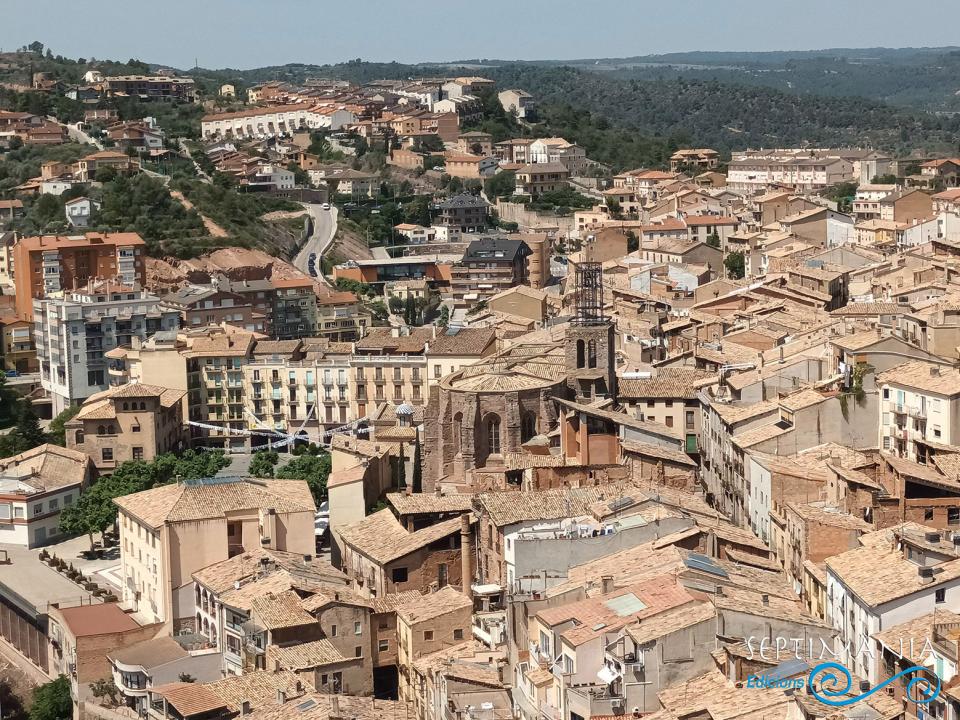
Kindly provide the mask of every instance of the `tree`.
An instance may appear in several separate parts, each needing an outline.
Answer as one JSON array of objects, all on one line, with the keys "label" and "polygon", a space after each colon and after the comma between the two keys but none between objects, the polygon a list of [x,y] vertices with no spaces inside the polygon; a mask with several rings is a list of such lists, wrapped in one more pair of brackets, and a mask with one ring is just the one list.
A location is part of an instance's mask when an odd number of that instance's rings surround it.
[{"label": "tree", "polygon": [[66,676],[62,675],[55,679],[34,689],[32,703],[29,713],[29,720],[71,720],[73,712],[73,708],[69,683]]},{"label": "tree", "polygon": [[445,329],[449,326],[450,313],[449,306],[443,304],[440,309],[439,314],[437,321],[437,326]]},{"label": "tree", "polygon": [[20,400],[18,409],[16,425],[8,434],[0,438],[0,457],[6,457],[24,452],[47,442],[47,436],[40,426],[39,419],[33,409],[32,403],[27,400]]},{"label": "tree", "polygon": [[391,295],[388,300],[388,306],[391,313],[395,314],[399,314],[404,308],[404,302],[400,297],[395,295]]},{"label": "tree", "polygon": [[19,412],[19,406],[21,399],[19,395],[7,385],[7,377],[5,372],[0,371],[0,428],[7,427],[15,421]]},{"label": "tree", "polygon": [[203,453],[187,450],[181,455],[167,453],[156,457],[153,462],[129,461],[122,464],[109,476],[102,477],[87,490],[77,501],[63,509],[60,515],[60,530],[71,535],[86,534],[90,541],[90,551],[94,550],[93,534],[98,533],[102,534],[115,522],[117,509],[113,501],[116,498],[180,480],[211,477],[230,464],[231,460],[221,450]]},{"label": "tree", "polygon": [[66,437],[65,424],[75,417],[79,411],[81,406],[78,404],[74,404],[69,407],[57,415],[51,422],[48,429],[48,441],[55,444],[66,447]]},{"label": "tree", "polygon": [[37,41],[32,41],[26,48],[31,52],[42,56],[44,49],[44,43]]},{"label": "tree", "polygon": [[637,235],[632,229],[626,232],[627,238],[627,246],[628,252],[634,252],[639,250],[639,239]]},{"label": "tree", "polygon": [[412,486],[413,492],[418,493],[422,491],[422,473],[420,443],[415,441],[414,455],[413,460],[413,469]]},{"label": "tree", "polygon": [[404,322],[409,326],[417,325],[416,310],[413,295],[408,294],[405,301],[404,312]]},{"label": "tree", "polygon": [[277,452],[273,450],[261,450],[253,454],[249,468],[249,473],[255,477],[262,478],[272,478],[274,475],[275,468],[279,461],[279,456]]},{"label": "tree", "polygon": [[872,184],[888,184],[893,185],[897,184],[898,180],[897,176],[894,174],[886,174],[882,175],[874,176],[871,181]]},{"label": "tree", "polygon": [[606,206],[610,213],[611,217],[616,218],[620,218],[622,215],[620,202],[617,199],[609,196],[606,200]]},{"label": "tree", "polygon": [[715,248],[720,248],[721,244],[719,235],[715,230],[709,234],[706,241],[708,246]]},{"label": "tree", "polygon": [[181,672],[178,677],[179,681],[185,683],[196,683],[196,678],[188,673]]},{"label": "tree", "polygon": [[302,480],[306,482],[316,503],[320,503],[327,499],[327,481],[332,468],[330,454],[317,448],[315,455],[309,451],[295,458],[279,469],[276,474],[276,478]]},{"label": "tree", "polygon": [[118,695],[118,687],[110,680],[100,678],[90,684],[91,694],[105,705],[110,706],[115,706],[119,704]]},{"label": "tree", "polygon": [[728,254],[724,261],[724,265],[727,271],[728,275],[731,279],[742,279],[745,275],[745,260],[744,253],[737,251]]}]

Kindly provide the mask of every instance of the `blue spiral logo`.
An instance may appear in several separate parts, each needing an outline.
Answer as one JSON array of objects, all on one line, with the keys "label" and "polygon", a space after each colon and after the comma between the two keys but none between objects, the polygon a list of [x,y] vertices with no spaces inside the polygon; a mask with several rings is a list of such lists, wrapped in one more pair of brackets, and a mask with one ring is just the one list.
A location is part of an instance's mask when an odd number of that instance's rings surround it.
[{"label": "blue spiral logo", "polygon": [[825,704],[836,707],[843,707],[864,700],[902,677],[913,675],[905,687],[908,700],[918,705],[927,705],[940,695],[941,685],[940,678],[934,675],[932,681],[928,676],[930,671],[919,666],[910,667],[891,677],[862,694],[848,697],[853,684],[852,675],[846,667],[836,662],[824,662],[813,668],[808,676],[807,685],[810,692],[816,699]]}]

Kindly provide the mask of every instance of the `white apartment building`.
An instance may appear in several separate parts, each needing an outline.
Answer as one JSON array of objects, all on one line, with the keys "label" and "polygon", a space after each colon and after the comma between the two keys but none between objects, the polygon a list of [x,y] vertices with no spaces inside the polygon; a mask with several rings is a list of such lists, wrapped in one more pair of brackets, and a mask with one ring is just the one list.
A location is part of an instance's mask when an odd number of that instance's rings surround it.
[{"label": "white apartment building", "polygon": [[854,179],[854,163],[825,151],[793,150],[773,150],[761,152],[751,151],[735,154],[728,165],[727,189],[734,192],[749,194],[765,191],[770,184],[782,184],[791,186],[798,191],[812,191]]},{"label": "white apartment building", "polygon": [[858,186],[853,202],[852,209],[855,221],[860,222],[881,218],[881,200],[891,194],[900,190],[900,186],[893,184],[866,184]]},{"label": "white apartment building", "polygon": [[290,135],[297,130],[324,129],[334,131],[356,121],[356,116],[351,112],[341,107],[319,106],[304,103],[299,104],[254,108],[242,111],[208,115],[203,117],[201,123],[202,137],[207,138],[225,137],[256,138]]},{"label": "white apartment building", "polygon": [[0,542],[31,548],[38,547],[60,536],[59,517],[61,510],[75,502],[89,482],[93,465],[90,459],[85,453],[49,444],[45,444],[15,456],[0,459]]},{"label": "white apartment building", "polygon": [[872,635],[941,609],[956,613],[960,607],[960,559],[951,534],[912,523],[862,536],[860,547],[826,559],[826,621],[838,634],[835,644],[838,660],[855,674],[875,685],[881,678],[880,659]]},{"label": "white apartment building", "polygon": [[891,368],[876,377],[881,397],[878,445],[883,450],[915,462],[927,463],[930,445],[960,445],[960,370],[923,361],[912,361]]},{"label": "white apartment building", "polygon": [[52,396],[54,416],[70,406],[108,387],[108,363],[105,353],[120,346],[130,346],[134,337],[144,340],[160,330],[176,330],[179,326],[180,314],[178,310],[136,286],[101,281],[69,293],[57,292],[33,301],[34,334],[43,388]]}]

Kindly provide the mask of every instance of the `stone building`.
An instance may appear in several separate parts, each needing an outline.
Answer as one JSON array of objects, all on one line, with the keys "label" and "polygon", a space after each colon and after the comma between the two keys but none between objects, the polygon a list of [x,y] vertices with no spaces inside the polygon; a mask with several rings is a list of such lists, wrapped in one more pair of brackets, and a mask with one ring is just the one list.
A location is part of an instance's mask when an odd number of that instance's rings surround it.
[{"label": "stone building", "polygon": [[521,452],[522,444],[554,428],[558,413],[552,397],[565,395],[566,370],[564,348],[559,344],[518,344],[449,375],[431,390],[431,400],[425,411],[425,440],[422,450],[424,491],[431,492],[443,484],[472,490],[501,489],[506,486],[508,472],[504,456]]}]

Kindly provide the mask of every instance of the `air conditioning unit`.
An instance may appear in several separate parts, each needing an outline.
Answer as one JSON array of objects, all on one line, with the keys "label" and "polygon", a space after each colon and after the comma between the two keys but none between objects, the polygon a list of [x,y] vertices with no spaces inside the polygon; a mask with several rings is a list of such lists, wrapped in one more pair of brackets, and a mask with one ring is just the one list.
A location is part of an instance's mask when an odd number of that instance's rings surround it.
[{"label": "air conditioning unit", "polygon": [[624,698],[612,698],[611,701],[611,709],[616,710],[622,710],[624,707]]}]

